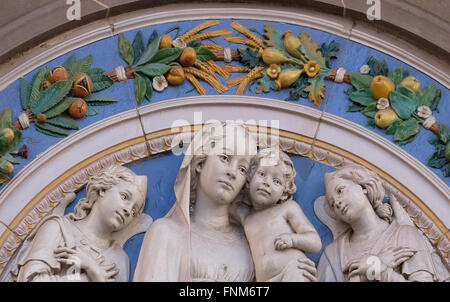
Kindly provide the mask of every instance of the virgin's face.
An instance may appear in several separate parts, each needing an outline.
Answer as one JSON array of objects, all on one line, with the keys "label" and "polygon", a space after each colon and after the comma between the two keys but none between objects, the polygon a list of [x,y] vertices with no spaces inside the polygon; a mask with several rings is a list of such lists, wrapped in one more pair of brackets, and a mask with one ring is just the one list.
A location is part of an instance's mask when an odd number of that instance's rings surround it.
[{"label": "virgin's face", "polygon": [[94,205],[97,213],[102,222],[109,226],[112,231],[118,231],[126,227],[139,212],[143,205],[143,201],[138,191],[136,186],[128,182],[123,181],[103,192],[103,196],[100,196]]},{"label": "virgin's face", "polygon": [[254,209],[258,210],[270,207],[276,204],[281,198],[283,194],[284,190],[285,182],[283,172],[283,168],[282,164],[279,164],[275,166],[265,166],[259,165],[249,184],[249,193],[252,204]]},{"label": "virgin's face", "polygon": [[352,222],[361,217],[365,210],[372,210],[370,203],[363,191],[363,188],[359,185],[350,180],[333,177],[326,185],[327,197],[330,197],[328,201],[332,210],[338,219],[350,224]]},{"label": "virgin's face", "polygon": [[199,183],[202,190],[210,199],[215,201],[220,204],[230,204],[236,197],[245,183],[250,164],[251,156],[247,155],[232,155],[231,152],[224,151],[215,153],[209,155],[204,163],[200,174]]}]

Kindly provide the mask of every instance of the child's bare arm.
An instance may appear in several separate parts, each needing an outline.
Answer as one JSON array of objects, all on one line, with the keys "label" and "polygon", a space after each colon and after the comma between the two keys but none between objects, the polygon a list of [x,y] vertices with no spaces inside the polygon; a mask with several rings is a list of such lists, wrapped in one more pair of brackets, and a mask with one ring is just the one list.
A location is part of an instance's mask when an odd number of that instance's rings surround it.
[{"label": "child's bare arm", "polygon": [[282,234],[275,239],[275,247],[280,250],[287,248],[295,248],[307,252],[314,253],[319,252],[322,246],[320,238],[317,232],[300,207],[295,201],[285,201],[290,204],[285,204],[286,208],[285,218],[295,232],[290,234]]}]

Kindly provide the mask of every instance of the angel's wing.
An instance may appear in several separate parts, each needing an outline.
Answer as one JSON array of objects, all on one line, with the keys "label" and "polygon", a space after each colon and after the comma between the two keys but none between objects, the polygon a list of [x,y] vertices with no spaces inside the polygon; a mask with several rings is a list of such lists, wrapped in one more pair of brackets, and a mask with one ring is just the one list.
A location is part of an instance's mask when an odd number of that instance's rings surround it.
[{"label": "angel's wing", "polygon": [[335,240],[341,234],[345,232],[349,227],[347,224],[340,221],[335,218],[332,213],[325,196],[320,196],[315,200],[314,205],[314,210],[316,215],[322,223],[323,223],[332,231],[333,236]]}]

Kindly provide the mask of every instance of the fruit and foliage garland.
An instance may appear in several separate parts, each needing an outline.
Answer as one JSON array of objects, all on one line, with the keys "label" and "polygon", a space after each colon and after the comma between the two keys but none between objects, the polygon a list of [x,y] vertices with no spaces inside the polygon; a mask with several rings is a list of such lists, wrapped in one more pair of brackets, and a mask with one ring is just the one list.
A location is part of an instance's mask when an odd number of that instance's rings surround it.
[{"label": "fruit and foliage garland", "polygon": [[309,34],[303,30],[297,37],[289,30],[283,33],[276,30],[273,26],[265,25],[263,39],[261,39],[238,22],[233,21],[231,26],[247,38],[235,37],[224,38],[229,42],[251,46],[246,48],[239,48],[240,63],[251,69],[247,75],[227,81],[228,86],[238,85],[237,94],[242,94],[249,83],[256,80],[258,84],[256,91],[258,93],[285,88],[291,88],[290,95],[286,100],[297,100],[301,97],[306,97],[318,107],[320,106],[325,94],[325,81],[332,73],[331,60],[336,58],[340,45],[334,40],[327,44],[323,43],[319,49],[318,42],[312,42]]},{"label": "fruit and foliage garland", "polygon": [[14,124],[17,128],[22,129],[28,127],[30,122],[34,122],[36,130],[47,135],[58,137],[63,137],[69,135],[71,130],[77,130],[79,127],[75,119],[98,114],[96,107],[111,104],[118,101],[114,98],[98,93],[112,85],[113,81],[106,75],[104,70],[100,68],[91,68],[92,59],[92,55],[90,55],[78,60],[76,54],[72,54],[61,66],[56,66],[51,71],[49,67],[45,67],[36,72],[30,83],[22,77],[20,81],[20,94],[22,109],[26,112],[25,116],[19,118]]},{"label": "fruit and foliage garland", "polygon": [[427,162],[427,165],[433,168],[440,169],[443,173],[444,177],[450,177],[450,130],[445,124],[440,124],[440,133],[429,140],[430,143],[435,146],[435,151],[430,157]]},{"label": "fruit and foliage garland", "polygon": [[375,125],[380,128],[386,129],[386,134],[394,135],[394,140],[401,145],[411,142],[421,130],[420,124],[429,129],[436,121],[432,115],[433,111],[437,110],[441,99],[441,90],[436,88],[434,83],[429,85],[422,89],[419,80],[413,76],[409,76],[409,70],[398,68],[394,70],[389,74],[388,66],[384,60],[380,62],[371,56],[367,59],[367,64],[361,67],[360,73],[348,73],[351,80],[352,87],[346,90],[352,103],[348,106],[347,111],[355,112],[360,111],[369,118],[368,125]]},{"label": "fruit and foliage garland", "polygon": [[[12,121],[11,110],[7,109],[0,114],[0,184],[5,182],[9,179],[8,175],[14,171],[14,167],[13,164],[20,164],[15,158],[20,153],[17,149],[20,142],[22,138],[22,132],[16,128],[12,125]],[[27,152],[26,149],[21,152]],[[27,157],[26,153],[23,157]]]},{"label": "fruit and foliage garland", "polygon": [[[197,79],[197,77],[207,82],[215,89],[219,92],[224,92],[228,88],[221,84],[214,73],[217,72],[222,75],[226,74],[213,60],[216,56],[211,50],[201,45],[201,40],[229,34],[230,30],[222,29],[199,34],[202,30],[218,24],[218,21],[207,21],[183,34],[179,37],[176,35],[174,40],[168,32],[160,37],[156,30],[151,34],[146,47],[143,35],[141,31],[137,33],[132,43],[123,36],[119,36],[119,51],[122,58],[128,65],[125,70],[126,78],[134,78],[134,89],[137,102],[140,105],[144,99],[151,100],[153,94],[153,90],[160,92],[164,90],[169,84],[175,86],[180,85],[185,79],[189,80],[200,94],[206,94],[205,90]],[[113,79],[117,79],[117,73],[110,73]]]}]

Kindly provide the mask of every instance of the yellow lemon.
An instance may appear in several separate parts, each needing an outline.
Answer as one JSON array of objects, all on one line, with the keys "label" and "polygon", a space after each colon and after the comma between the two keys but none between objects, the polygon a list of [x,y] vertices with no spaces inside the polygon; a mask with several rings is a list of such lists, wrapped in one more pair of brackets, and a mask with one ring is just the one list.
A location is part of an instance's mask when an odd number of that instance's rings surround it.
[{"label": "yellow lemon", "polygon": [[388,77],[379,75],[379,76],[374,77],[372,81],[370,86],[370,90],[372,94],[373,97],[377,100],[381,98],[385,98],[389,99],[389,93],[395,89],[395,85]]},{"label": "yellow lemon", "polygon": [[385,129],[389,127],[393,122],[399,118],[395,111],[390,107],[387,107],[389,108],[379,110],[374,117],[375,123],[379,128]]},{"label": "yellow lemon", "polygon": [[407,77],[399,84],[410,89],[416,93],[417,94],[420,90],[421,85],[420,84],[419,80],[415,77],[413,76],[409,76]]}]

